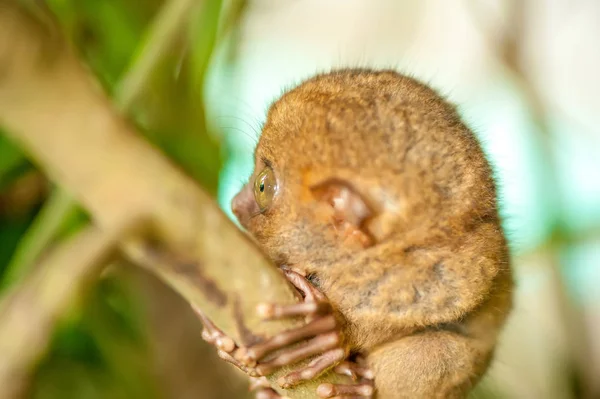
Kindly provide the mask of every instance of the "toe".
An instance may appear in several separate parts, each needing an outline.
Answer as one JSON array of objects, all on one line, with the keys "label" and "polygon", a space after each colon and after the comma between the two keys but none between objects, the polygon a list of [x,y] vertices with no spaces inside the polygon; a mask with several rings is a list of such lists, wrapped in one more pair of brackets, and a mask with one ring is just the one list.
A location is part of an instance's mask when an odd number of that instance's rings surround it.
[{"label": "toe", "polygon": [[342,396],[350,396],[366,397],[368,398],[372,396],[374,392],[374,388],[369,384],[343,385],[336,385],[328,383],[319,385],[317,389],[317,394],[322,398],[332,398]]},{"label": "toe", "polygon": [[346,356],[344,349],[339,348],[324,353],[309,363],[307,366],[286,375],[278,379],[277,383],[283,388],[289,388],[297,384],[297,383],[315,378],[328,368],[336,364]]}]

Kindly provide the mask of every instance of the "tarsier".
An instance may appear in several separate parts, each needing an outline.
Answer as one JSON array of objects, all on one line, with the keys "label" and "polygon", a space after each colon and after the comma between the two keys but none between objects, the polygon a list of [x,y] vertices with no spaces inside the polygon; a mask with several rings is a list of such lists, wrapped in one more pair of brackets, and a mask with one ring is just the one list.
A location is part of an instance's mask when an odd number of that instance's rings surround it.
[{"label": "tarsier", "polygon": [[203,316],[205,339],[218,346],[220,355],[253,376],[258,398],[279,398],[275,391],[263,384],[264,378],[279,367],[293,364],[310,356],[318,355],[311,363],[277,380],[282,387],[289,387],[329,370],[353,376],[354,384],[344,385],[321,384],[314,397],[331,398],[464,398],[484,374],[491,361],[498,336],[511,307],[512,280],[507,246],[498,215],[495,186],[489,165],[473,133],[464,125],[454,107],[425,85],[393,71],[342,70],[316,76],[283,95],[271,106],[255,154],[255,170],[248,183],[232,202],[234,214],[304,297],[304,301],[291,307],[265,303],[258,309],[264,318],[306,316],[308,324],[296,330],[287,331],[253,347],[240,349]]}]

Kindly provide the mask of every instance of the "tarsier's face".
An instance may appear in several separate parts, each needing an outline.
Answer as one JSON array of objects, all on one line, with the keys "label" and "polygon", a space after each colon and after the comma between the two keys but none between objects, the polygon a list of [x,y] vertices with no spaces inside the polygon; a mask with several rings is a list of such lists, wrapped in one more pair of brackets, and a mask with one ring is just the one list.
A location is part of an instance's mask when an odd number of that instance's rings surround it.
[{"label": "tarsier's face", "polygon": [[295,151],[274,145],[268,126],[264,132],[256,152],[255,169],[248,182],[232,201],[232,209],[243,227],[250,232],[269,256],[280,264],[316,263],[323,262],[331,263],[333,254],[341,255],[371,245],[373,238],[362,226],[373,216],[373,211],[361,194],[344,180],[337,177],[327,165],[305,165],[307,157],[298,155]]},{"label": "tarsier's face", "polygon": [[[368,245],[370,238],[357,228],[371,213],[360,197],[342,184],[327,180],[324,185],[310,185],[306,186],[298,181],[299,175],[276,160],[272,161],[264,157],[257,157],[253,175],[232,202],[232,208],[242,226],[251,233],[269,256],[280,264],[290,264],[305,263],[310,256],[312,262],[319,262],[319,252],[326,248],[339,252],[339,245],[344,244],[349,248]],[[327,256],[322,261],[331,263],[331,258]],[[318,244],[318,250],[311,248],[312,243]]]},{"label": "tarsier's face", "polygon": [[252,234],[263,249],[276,263],[285,264],[312,263],[317,268],[320,262],[330,264],[386,241],[390,235],[430,229],[433,223],[438,224],[472,210],[476,204],[487,202],[490,191],[486,181],[479,181],[487,172],[483,155],[473,149],[473,143],[451,108],[429,89],[394,73],[381,73],[375,77],[349,71],[325,75],[309,81],[286,94],[271,107],[255,155],[254,171],[247,184],[233,200],[232,207],[241,224]]}]

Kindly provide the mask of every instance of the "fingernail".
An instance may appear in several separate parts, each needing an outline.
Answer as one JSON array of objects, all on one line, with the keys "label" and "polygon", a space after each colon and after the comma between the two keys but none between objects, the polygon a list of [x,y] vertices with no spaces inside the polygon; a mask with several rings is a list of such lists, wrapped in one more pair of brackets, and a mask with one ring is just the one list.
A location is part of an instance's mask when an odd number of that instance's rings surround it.
[{"label": "fingernail", "polygon": [[257,305],[256,310],[259,317],[264,318],[269,318],[273,316],[273,313],[274,309],[273,305],[266,303],[261,303]]},{"label": "fingernail", "polygon": [[220,337],[217,341],[217,345],[223,350],[226,352],[230,352],[234,350],[235,348],[235,344],[233,340],[229,337]]},{"label": "fingernail", "polygon": [[372,395],[374,390],[372,386],[362,386],[361,388],[360,386],[360,391],[361,395],[366,396],[370,396]]},{"label": "fingernail", "polygon": [[319,385],[317,389],[317,393],[320,397],[325,398],[327,398],[331,396],[334,392],[334,387],[333,385],[328,383],[324,383],[324,384]]}]

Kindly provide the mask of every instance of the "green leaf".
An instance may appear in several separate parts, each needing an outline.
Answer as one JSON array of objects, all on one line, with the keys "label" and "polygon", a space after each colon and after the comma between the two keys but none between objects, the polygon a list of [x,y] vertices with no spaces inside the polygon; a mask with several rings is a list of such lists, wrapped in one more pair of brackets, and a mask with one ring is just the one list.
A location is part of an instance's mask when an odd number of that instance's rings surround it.
[{"label": "green leaf", "polygon": [[25,157],[18,147],[7,138],[0,128],[0,190],[11,180],[20,168],[27,164],[27,161]]}]

